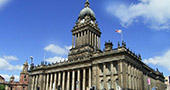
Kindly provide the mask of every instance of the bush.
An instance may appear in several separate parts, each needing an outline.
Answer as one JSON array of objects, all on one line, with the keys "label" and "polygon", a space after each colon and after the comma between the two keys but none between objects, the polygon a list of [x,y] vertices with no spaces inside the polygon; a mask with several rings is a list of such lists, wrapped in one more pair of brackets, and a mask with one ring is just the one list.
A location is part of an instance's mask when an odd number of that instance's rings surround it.
[{"label": "bush", "polygon": [[0,90],[5,90],[5,85],[0,84]]}]

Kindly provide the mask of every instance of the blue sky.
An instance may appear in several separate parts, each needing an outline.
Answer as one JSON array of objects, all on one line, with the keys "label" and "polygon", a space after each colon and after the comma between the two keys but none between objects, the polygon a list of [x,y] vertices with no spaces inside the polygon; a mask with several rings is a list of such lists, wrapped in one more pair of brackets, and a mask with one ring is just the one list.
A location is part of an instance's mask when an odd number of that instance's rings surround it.
[{"label": "blue sky", "polygon": [[[36,65],[45,60],[51,62],[63,60],[67,58],[67,52],[71,45],[71,31],[78,17],[79,13],[84,7],[85,0],[60,0],[62,1],[54,0],[0,0],[0,75],[4,76],[8,80],[11,75],[15,75],[17,81],[19,79],[19,75],[23,64],[27,59],[30,64],[30,56],[34,56],[34,62]],[[102,33],[101,40],[101,48],[103,51],[104,42],[109,40],[113,42],[115,49],[117,46],[117,42],[120,41],[120,35],[114,31],[117,29],[123,30],[123,37],[128,47],[138,54],[139,52],[142,56],[143,61],[154,69],[157,68],[166,76],[170,75],[170,67],[169,63],[170,57],[170,9],[168,4],[170,1],[168,0],[162,0],[160,3],[159,0],[89,0],[90,6],[95,13],[100,28]]]}]

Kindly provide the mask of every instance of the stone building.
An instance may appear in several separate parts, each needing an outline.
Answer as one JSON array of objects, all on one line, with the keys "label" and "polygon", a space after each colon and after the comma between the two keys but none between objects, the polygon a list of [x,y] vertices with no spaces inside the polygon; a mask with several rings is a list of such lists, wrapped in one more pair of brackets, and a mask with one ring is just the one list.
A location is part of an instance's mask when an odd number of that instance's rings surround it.
[{"label": "stone building", "polygon": [[119,90],[120,88],[130,90],[150,90],[154,88],[158,90],[165,90],[164,79],[163,74],[158,71],[154,70],[142,62],[141,56],[134,53],[127,48],[125,42],[118,43],[118,47],[114,48],[112,42],[106,42],[103,52],[100,48],[100,42],[101,32],[96,21],[96,18],[94,13],[90,7],[89,1],[86,1],[85,6],[81,11],[74,27],[72,31],[72,47],[68,56],[68,61],[52,63],[47,65],[46,63],[42,62],[41,65],[34,66],[33,62],[29,72],[29,85],[28,90],[57,90],[57,88],[61,88],[63,90],[88,90],[92,87],[94,87],[98,90]]},{"label": "stone building", "polygon": [[167,88],[166,90],[170,90],[170,76],[168,76],[166,77],[165,78],[166,89]]},{"label": "stone building", "polygon": [[0,83],[4,83],[5,81],[5,80],[0,74]]},{"label": "stone building", "polygon": [[27,61],[26,61],[23,66],[23,69],[21,73],[20,74],[20,81],[18,82],[15,81],[15,77],[13,75],[10,77],[10,81],[5,83],[6,87],[6,89],[4,90],[28,90],[28,83],[29,79],[28,66],[29,66]]}]

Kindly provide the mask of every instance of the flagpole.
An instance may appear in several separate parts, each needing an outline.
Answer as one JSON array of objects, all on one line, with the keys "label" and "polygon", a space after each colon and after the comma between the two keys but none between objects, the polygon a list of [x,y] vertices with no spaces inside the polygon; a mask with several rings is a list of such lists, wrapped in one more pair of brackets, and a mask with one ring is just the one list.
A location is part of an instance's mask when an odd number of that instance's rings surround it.
[{"label": "flagpole", "polygon": [[118,30],[114,31],[118,33],[121,34],[121,44],[123,41],[123,31],[121,30]]},{"label": "flagpole", "polygon": [[121,32],[121,44],[123,41],[123,32]]}]

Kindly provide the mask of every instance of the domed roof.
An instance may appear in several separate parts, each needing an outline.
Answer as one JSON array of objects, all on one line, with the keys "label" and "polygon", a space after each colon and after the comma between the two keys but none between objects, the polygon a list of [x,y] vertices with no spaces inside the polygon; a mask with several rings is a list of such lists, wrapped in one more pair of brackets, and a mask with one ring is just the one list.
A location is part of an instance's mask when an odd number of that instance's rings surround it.
[{"label": "domed roof", "polygon": [[89,15],[94,18],[95,18],[95,15],[91,8],[87,7],[83,8],[85,9],[82,9],[79,15],[79,18],[83,18],[87,15]]},{"label": "domed roof", "polygon": [[92,9],[90,7],[89,9],[89,4],[88,0],[87,0],[85,4],[85,8],[84,8],[80,11],[79,18],[83,19],[81,18],[83,18],[87,15],[91,16],[93,20],[94,18],[95,20],[95,15]]}]

